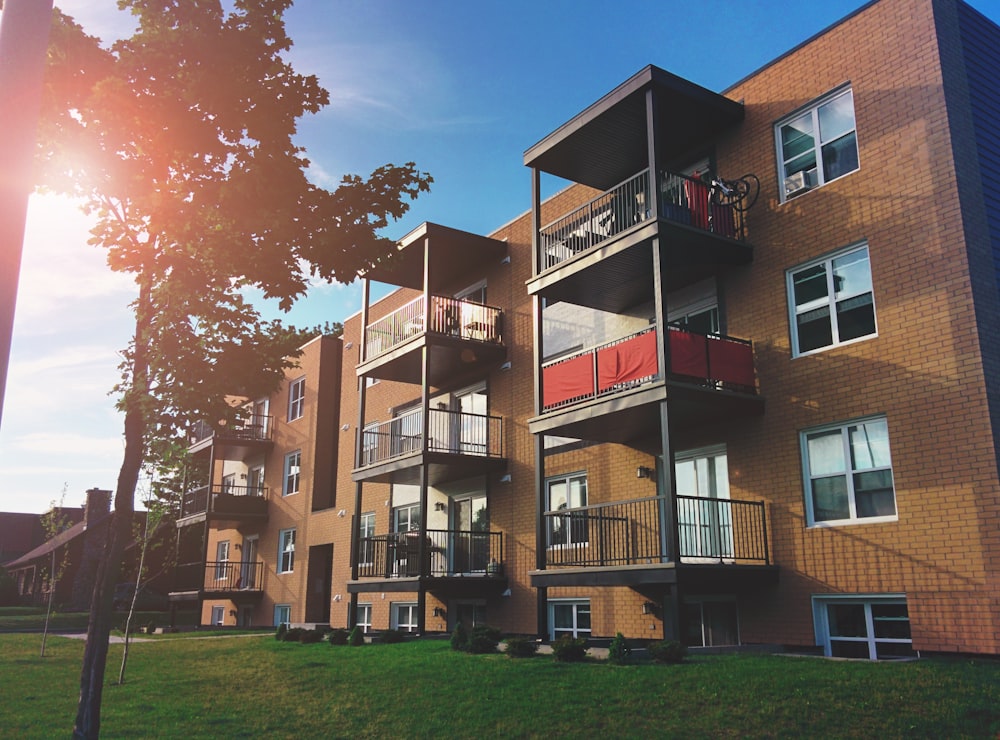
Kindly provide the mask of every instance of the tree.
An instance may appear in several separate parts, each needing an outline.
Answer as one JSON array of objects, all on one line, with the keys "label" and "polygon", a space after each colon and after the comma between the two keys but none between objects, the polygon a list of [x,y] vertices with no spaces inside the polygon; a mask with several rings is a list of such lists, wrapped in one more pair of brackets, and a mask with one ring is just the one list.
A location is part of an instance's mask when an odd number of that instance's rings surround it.
[{"label": "tree", "polygon": [[117,392],[124,419],[124,456],[116,486],[113,522],[92,601],[74,737],[97,737],[114,590],[124,546],[128,542],[138,476],[160,442],[180,435],[190,419],[231,420],[237,411],[225,402],[228,393],[256,397],[272,392],[294,360],[297,334],[277,322],[265,322],[241,292],[254,287],[286,309],[305,292],[310,277],[349,282],[362,270],[390,258],[395,246],[378,231],[407,212],[408,200],[429,189],[431,178],[411,164],[379,166],[366,178],[349,174],[330,192],[307,180],[308,161],[293,140],[298,119],[325,106],[330,98],[315,77],[298,75],[281,55],[291,47],[282,18],[292,0],[234,0],[226,13],[219,0],[118,0],[138,20],[136,34],[105,47],[66,16],[55,13],[39,134],[38,181],[52,190],[78,196],[97,220],[90,243],[105,249],[110,268],[135,276],[134,335],[124,355]]},{"label": "tree", "polygon": [[[59,547],[54,544],[51,553],[49,572],[43,576],[43,591],[47,593],[46,610],[40,653],[40,657],[45,658],[47,638],[56,590],[68,564],[69,551],[67,546],[62,548],[62,556],[58,557]],[[58,535],[70,527],[72,523],[65,514],[64,505],[67,488],[65,482],[59,502],[51,501],[49,511],[42,515],[40,522],[47,541],[51,541]]]}]

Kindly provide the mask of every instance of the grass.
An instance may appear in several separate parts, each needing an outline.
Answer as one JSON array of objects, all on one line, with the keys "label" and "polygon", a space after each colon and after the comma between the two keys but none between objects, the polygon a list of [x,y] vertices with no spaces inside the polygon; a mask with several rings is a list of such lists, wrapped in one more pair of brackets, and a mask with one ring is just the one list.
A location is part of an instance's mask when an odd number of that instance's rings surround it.
[{"label": "grass", "polygon": [[[23,631],[42,631],[45,619],[45,609],[41,607],[1,607],[0,612],[0,632]],[[50,631],[86,631],[89,617],[88,612],[62,612],[54,610],[50,619]],[[133,632],[151,621],[160,626],[169,625],[169,612],[143,612],[137,611],[133,616]],[[178,624],[194,623],[194,616],[185,612],[178,612]],[[123,628],[127,616],[127,612],[116,612],[114,625]]]},{"label": "grass", "polygon": [[[698,656],[677,667],[647,663],[614,666],[602,661],[560,665],[547,656],[515,660],[502,655],[478,656],[453,652],[445,640],[357,647],[280,643],[266,637],[224,639],[183,638],[136,644],[131,649],[127,684],[106,686],[102,719],[102,737],[462,737],[486,736],[661,737],[996,737],[1000,729],[1000,662],[985,660],[927,660],[903,663],[848,662],[781,656]],[[46,659],[37,658],[40,635],[0,635],[0,692],[4,707],[3,736],[25,738],[67,736],[75,710],[82,641],[51,637]],[[111,646],[108,676],[116,676],[122,648]]]}]

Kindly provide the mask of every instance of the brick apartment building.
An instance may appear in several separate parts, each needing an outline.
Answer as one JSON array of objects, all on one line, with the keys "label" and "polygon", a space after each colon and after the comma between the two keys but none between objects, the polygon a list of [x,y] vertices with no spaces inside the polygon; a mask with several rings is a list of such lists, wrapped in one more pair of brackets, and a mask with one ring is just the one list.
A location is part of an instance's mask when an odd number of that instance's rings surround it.
[{"label": "brick apartment building", "polygon": [[[362,311],[346,320],[342,339],[316,339],[279,393],[249,409],[247,429],[215,430],[191,449],[208,459],[209,483],[180,525],[191,541],[187,586],[173,595],[201,603],[203,622],[266,625],[287,621],[435,633],[482,621],[511,633],[684,640],[693,646],[776,643],[854,657],[893,657],[923,651],[1000,654],[1000,298],[1000,150],[997,69],[1000,28],[956,0],[880,0],[866,6],[718,95],[650,65],[525,151],[534,182],[532,210],[483,237],[428,223],[401,240],[397,258],[365,277],[399,289],[372,302],[366,279]],[[540,198],[542,172],[571,183],[552,198]]]}]

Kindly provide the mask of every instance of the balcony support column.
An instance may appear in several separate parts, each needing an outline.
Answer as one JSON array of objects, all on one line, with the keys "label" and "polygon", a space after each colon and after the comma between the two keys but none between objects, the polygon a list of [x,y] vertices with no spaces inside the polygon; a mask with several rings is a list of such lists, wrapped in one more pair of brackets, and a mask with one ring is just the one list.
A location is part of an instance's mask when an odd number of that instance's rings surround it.
[{"label": "balcony support column", "polygon": [[659,129],[658,115],[656,105],[654,88],[650,87],[645,94],[646,127],[647,131],[648,175],[647,185],[648,189],[648,198],[647,207],[649,211],[649,218],[654,222],[658,219],[660,210],[659,183],[659,166],[657,150],[657,133]]},{"label": "balcony support column", "polygon": [[[546,511],[545,434],[536,434],[534,438],[536,504],[536,544],[535,549],[536,561],[535,566],[537,570],[544,570],[546,566],[546,530],[544,512]],[[532,310],[534,341],[533,346],[533,364],[535,376],[534,391],[534,409],[536,417],[541,413],[544,395],[543,390],[542,358],[544,357],[543,326],[543,314],[541,298],[535,294],[532,298]],[[537,625],[538,637],[548,639],[547,587],[538,587],[536,594]],[[540,259],[537,252],[538,234],[538,170],[533,170],[533,191],[535,227],[533,231],[536,250],[535,270],[537,275]]]}]

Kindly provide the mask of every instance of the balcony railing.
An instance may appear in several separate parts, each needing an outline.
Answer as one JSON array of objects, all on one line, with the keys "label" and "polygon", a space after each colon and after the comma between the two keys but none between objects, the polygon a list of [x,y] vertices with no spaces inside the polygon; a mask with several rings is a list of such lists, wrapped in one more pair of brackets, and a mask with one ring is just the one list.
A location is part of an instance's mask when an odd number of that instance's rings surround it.
[{"label": "balcony railing", "polygon": [[[543,412],[630,389],[660,379],[657,355],[657,327],[650,327],[631,335],[546,363],[543,367]],[[715,388],[751,393],[755,393],[755,378],[752,344],[748,341],[718,334],[702,335],[670,325],[668,350],[671,376]]]},{"label": "balcony railing", "polygon": [[501,532],[438,529],[425,531],[423,564],[420,559],[420,533],[416,531],[401,533],[392,533],[360,538],[358,551],[358,574],[360,578],[396,578],[422,576],[440,577],[479,576],[494,578],[503,576],[503,540]]},{"label": "balcony railing", "polygon": [[258,560],[253,561],[216,561],[180,564],[175,569],[175,582],[173,591],[180,592],[202,591],[207,593],[214,592],[260,592],[263,587],[264,563]]},{"label": "balcony railing", "polygon": [[250,510],[267,507],[265,503],[268,496],[268,489],[264,486],[234,486],[223,483],[197,487],[186,491],[182,497],[180,518],[208,512],[218,514],[232,514],[237,515],[246,513]]},{"label": "balcony railing", "polygon": [[373,425],[365,429],[362,434],[361,467],[386,462],[394,458],[421,451],[493,457],[502,457],[502,421],[500,417],[454,411],[443,409],[430,409],[428,419],[428,440],[425,447],[422,437],[423,416],[421,410],[417,409],[390,420]]},{"label": "balcony railing", "polygon": [[270,441],[272,437],[272,415],[251,414],[243,418],[237,418],[231,424],[214,426],[203,421],[199,421],[192,425],[190,435],[191,444],[196,444],[208,438],[215,437],[226,440],[249,441]]},{"label": "balcony railing", "polygon": [[[481,342],[497,343],[501,341],[501,325],[502,311],[498,308],[444,296],[431,296],[430,333]],[[419,297],[367,326],[365,330],[365,360],[371,360],[403,343],[413,337],[424,332],[424,295]]]},{"label": "balcony railing", "polygon": [[[599,567],[650,564],[669,561],[661,533],[669,500],[662,496],[544,512],[547,539],[546,562],[549,567]],[[677,496],[678,544],[681,558],[703,562],[769,564],[764,504],[760,502]]]},{"label": "balcony railing", "polygon": [[[603,193],[577,209],[542,228],[539,233],[539,244],[542,251],[542,271],[551,268],[594,247],[651,218],[650,203],[649,173],[647,169]],[[744,213],[715,195],[710,185],[697,178],[661,171],[657,179],[660,196],[659,209],[660,218],[737,240],[745,239]]]}]

